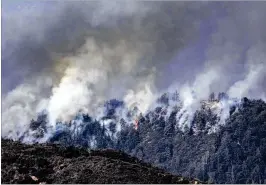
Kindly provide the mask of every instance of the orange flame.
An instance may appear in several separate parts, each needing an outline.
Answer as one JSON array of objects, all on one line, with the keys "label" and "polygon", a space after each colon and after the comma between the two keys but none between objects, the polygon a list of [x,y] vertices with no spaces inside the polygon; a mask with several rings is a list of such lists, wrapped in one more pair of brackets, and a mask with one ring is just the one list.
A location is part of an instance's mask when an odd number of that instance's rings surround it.
[{"label": "orange flame", "polygon": [[134,125],[135,130],[139,129],[138,128],[138,120],[136,118]]}]

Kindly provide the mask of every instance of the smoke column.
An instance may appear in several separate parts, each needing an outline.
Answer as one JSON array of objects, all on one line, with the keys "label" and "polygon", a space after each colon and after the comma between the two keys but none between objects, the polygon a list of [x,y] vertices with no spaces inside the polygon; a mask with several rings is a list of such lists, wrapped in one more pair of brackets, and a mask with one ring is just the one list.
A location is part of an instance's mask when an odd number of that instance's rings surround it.
[{"label": "smoke column", "polygon": [[[104,101],[114,98],[123,100],[128,108],[137,106],[141,112],[146,113],[158,95],[168,89],[178,89],[180,96],[191,113],[197,109],[199,101],[208,97],[211,92],[227,92],[230,96],[239,98],[246,96],[253,98],[265,98],[265,50],[266,28],[264,22],[266,3],[262,2],[156,2],[89,1],[67,2],[55,1],[30,3],[26,1],[11,11],[9,1],[3,1],[2,29],[2,99],[2,136],[17,139],[27,130],[31,119],[35,119],[37,114],[45,109],[48,113],[50,126],[54,127],[57,121],[69,121],[79,112],[88,113],[97,118],[101,112],[98,108]],[[192,90],[197,98],[191,99]]]}]

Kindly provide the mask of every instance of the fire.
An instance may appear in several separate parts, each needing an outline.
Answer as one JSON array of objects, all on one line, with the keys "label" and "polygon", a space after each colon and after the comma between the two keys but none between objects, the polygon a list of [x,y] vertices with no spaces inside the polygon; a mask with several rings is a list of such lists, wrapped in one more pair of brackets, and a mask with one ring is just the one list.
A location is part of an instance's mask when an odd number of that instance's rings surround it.
[{"label": "fire", "polygon": [[138,122],[140,122],[136,119],[134,123],[134,127],[136,131],[138,128]]}]

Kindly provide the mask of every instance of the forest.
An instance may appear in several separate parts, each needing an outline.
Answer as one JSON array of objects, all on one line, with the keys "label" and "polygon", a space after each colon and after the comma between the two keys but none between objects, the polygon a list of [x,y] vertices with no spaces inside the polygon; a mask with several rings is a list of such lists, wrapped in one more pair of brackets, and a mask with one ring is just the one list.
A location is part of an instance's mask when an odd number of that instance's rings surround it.
[{"label": "forest", "polygon": [[[196,111],[191,125],[183,130],[176,126],[176,115],[180,108],[173,109],[168,120],[163,119],[164,109],[159,106],[145,115],[141,115],[139,120],[137,130],[133,125],[127,124],[123,118],[119,119],[115,119],[115,109],[123,105],[123,101],[111,100],[107,103],[108,110],[102,120],[110,119],[119,121],[112,121],[105,125],[86,114],[79,117],[79,121],[73,121],[68,124],[58,123],[56,132],[49,138],[49,142],[54,143],[59,143],[68,146],[78,146],[95,149],[116,149],[124,152],[139,159],[164,169],[173,174],[196,178],[209,183],[266,183],[266,103],[261,100],[254,100],[242,97],[240,105],[230,107],[230,116],[226,119],[225,124],[219,124],[219,117],[207,107],[202,106],[202,108]],[[37,120],[32,120],[31,125],[31,130],[36,130],[34,138],[41,138],[47,130],[47,114],[40,114]],[[208,101],[220,101],[221,98],[229,98],[224,94],[219,94],[217,100],[215,100],[213,93]],[[162,95],[158,100],[166,104],[169,100],[166,95]],[[219,128],[214,132],[208,132],[212,126]],[[121,125],[120,130],[117,130],[117,124]]]}]

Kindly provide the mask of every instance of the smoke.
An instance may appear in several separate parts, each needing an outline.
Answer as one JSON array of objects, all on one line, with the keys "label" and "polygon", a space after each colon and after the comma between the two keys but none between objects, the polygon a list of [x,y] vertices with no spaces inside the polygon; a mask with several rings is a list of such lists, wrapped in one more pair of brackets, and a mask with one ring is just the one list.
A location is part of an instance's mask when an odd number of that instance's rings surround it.
[{"label": "smoke", "polygon": [[[265,68],[266,64],[265,56],[266,28],[262,18],[265,16],[266,2],[224,2],[222,3],[216,3],[212,4],[216,13],[212,14],[211,21],[203,23],[206,26],[210,27],[211,33],[203,38],[209,40],[208,45],[203,51],[202,63],[193,64],[194,67],[190,67],[191,71],[195,71],[195,67],[201,67],[198,71],[193,73],[186,83],[180,87],[182,101],[187,102],[189,109],[188,114],[192,117],[194,113],[199,107],[201,100],[207,99],[211,92],[218,94],[220,92],[225,92],[232,98],[239,98],[247,97],[261,99],[265,100],[266,80]],[[217,7],[219,4],[221,8],[220,7],[217,12]],[[184,63],[187,62],[185,58]],[[194,96],[192,99],[192,92]]]},{"label": "smoke", "polygon": [[[239,98],[246,96],[253,98],[263,98],[265,91],[265,78],[266,72],[262,69],[266,66],[265,55],[265,41],[266,36],[264,31],[266,28],[263,22],[263,18],[265,14],[266,3],[238,2],[240,3],[230,3],[225,5],[231,7],[227,9],[227,15],[217,20],[217,30],[211,36],[212,40],[209,49],[206,50],[207,55],[206,68],[211,70],[216,67],[216,72],[220,78],[218,82],[214,82],[211,86],[211,90],[215,92],[227,91],[231,96]],[[246,83],[246,86],[240,85],[241,81]]]},{"label": "smoke", "polygon": [[248,50],[247,55],[247,71],[244,78],[236,82],[232,85],[228,91],[228,94],[233,97],[238,97],[251,96],[254,98],[261,98],[265,100],[265,82],[266,76],[265,71],[265,59],[266,55],[265,54],[265,50],[263,50],[263,46],[257,45],[254,46]]},{"label": "smoke", "polygon": [[[36,7],[29,10],[16,11],[14,14],[3,11],[3,67],[5,72],[3,76],[4,91],[3,100],[3,135],[16,139],[29,128],[30,119],[35,118],[36,113],[42,110],[47,110],[49,117],[49,123],[53,128],[57,121],[66,122],[73,118],[78,111],[85,112],[97,117],[99,105],[111,98],[124,99],[128,108],[137,105],[142,112],[147,111],[156,93],[156,81],[158,70],[167,63],[178,50],[197,37],[197,22],[207,14],[203,10],[206,3],[198,3],[198,7],[191,3],[175,3],[171,2],[167,3],[123,2],[71,2],[65,3],[54,1],[43,6],[53,5],[52,9]],[[187,13],[188,9],[196,16],[191,16]]]},{"label": "smoke", "polygon": [[68,122],[79,112],[88,113],[96,118],[103,112],[99,107],[107,100],[114,98],[124,100],[127,109],[137,107],[142,114],[149,110],[159,94],[168,88],[177,90],[184,105],[185,117],[181,119],[182,125],[190,122],[196,109],[200,107],[200,101],[207,98],[211,92],[227,92],[230,96],[239,98],[246,96],[257,98],[265,98],[265,48],[266,28],[263,24],[265,13],[266,3],[260,2],[151,2],[93,1],[63,2],[59,1],[39,2],[30,6],[21,5],[22,9],[8,10],[8,1],[3,1],[2,30],[2,55],[3,73],[2,82],[3,86],[2,119],[2,136],[17,139],[29,128],[30,120],[36,118],[37,113],[47,109],[49,117],[49,125],[54,128],[57,121]]}]

